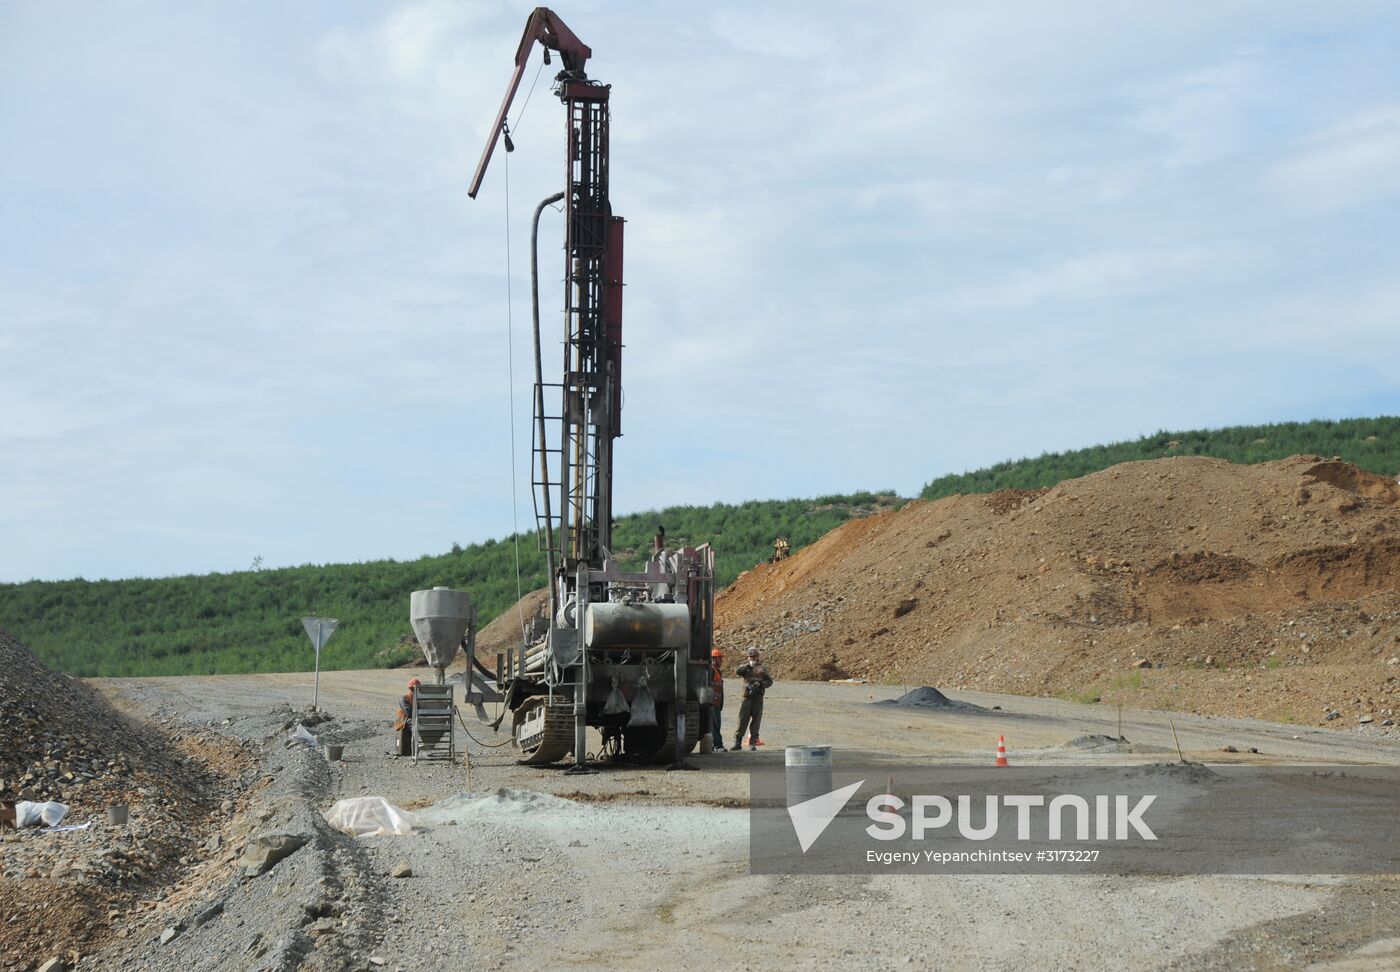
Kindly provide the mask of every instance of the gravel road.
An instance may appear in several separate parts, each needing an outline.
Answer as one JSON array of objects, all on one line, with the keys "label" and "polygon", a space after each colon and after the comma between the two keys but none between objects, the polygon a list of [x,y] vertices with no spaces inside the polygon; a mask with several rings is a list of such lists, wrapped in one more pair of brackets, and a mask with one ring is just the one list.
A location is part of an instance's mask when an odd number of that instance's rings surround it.
[{"label": "gravel road", "polygon": [[[1400,743],[1381,736],[1125,709],[1121,726],[1131,751],[1078,748],[1080,737],[1119,734],[1117,709],[1003,695],[957,693],[983,711],[944,711],[872,705],[903,692],[892,686],[781,683],[768,695],[762,751],[694,756],[700,773],[614,767],[586,777],[516,765],[512,749],[483,746],[504,739],[472,721],[471,768],[391,759],[389,716],[405,673],[333,672],[321,675],[321,707],[336,717],[313,730],[346,746],[346,760],[328,765],[309,747],[286,748],[282,715],[311,701],[311,676],[295,674],[93,681],[129,709],[206,724],[264,745],[266,799],[253,797],[227,837],[234,844],[271,829],[303,834],[308,843],[260,877],[239,876],[236,859],[158,916],[179,933],[167,944],[142,936],[108,958],[132,968],[328,968],[428,970],[470,968],[728,968],[941,966],[974,969],[1391,969],[1400,965],[1400,882],[1393,878],[993,876],[768,877],[748,873],[747,768],[782,761],[783,745],[822,743],[891,763],[915,757],[990,763],[998,734],[1005,735],[1013,762],[1158,761],[1177,752],[1202,762],[1400,763]],[[420,814],[419,827],[407,837],[347,838],[329,831],[317,816],[340,797],[375,795]],[[195,923],[221,901],[223,911]],[[404,863],[412,876],[390,877]]]}]

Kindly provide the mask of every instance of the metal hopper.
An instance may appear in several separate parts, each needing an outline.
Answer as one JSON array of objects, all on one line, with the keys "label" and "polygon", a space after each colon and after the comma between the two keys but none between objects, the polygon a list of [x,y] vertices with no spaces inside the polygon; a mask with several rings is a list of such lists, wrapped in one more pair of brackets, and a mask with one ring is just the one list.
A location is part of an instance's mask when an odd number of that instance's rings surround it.
[{"label": "metal hopper", "polygon": [[445,670],[455,658],[459,647],[465,638],[469,661],[473,651],[476,625],[476,610],[468,593],[439,586],[431,589],[412,592],[410,600],[410,616],[415,635],[430,666],[435,670],[437,684],[444,684]]}]

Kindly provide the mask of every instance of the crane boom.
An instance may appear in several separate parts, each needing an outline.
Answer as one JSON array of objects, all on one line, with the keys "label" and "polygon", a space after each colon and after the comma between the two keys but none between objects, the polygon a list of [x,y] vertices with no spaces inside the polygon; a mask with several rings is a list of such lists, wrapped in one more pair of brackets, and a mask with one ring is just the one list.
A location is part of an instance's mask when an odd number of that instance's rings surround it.
[{"label": "crane boom", "polygon": [[496,144],[504,128],[507,114],[515,97],[534,43],[538,41],[545,49],[545,60],[549,62],[549,49],[559,52],[566,72],[582,74],[592,51],[563,22],[559,17],[546,7],[537,7],[531,14],[517,49],[513,74],[493,124],[489,137],[477,166],[468,191],[469,197],[474,199],[479,191]]}]

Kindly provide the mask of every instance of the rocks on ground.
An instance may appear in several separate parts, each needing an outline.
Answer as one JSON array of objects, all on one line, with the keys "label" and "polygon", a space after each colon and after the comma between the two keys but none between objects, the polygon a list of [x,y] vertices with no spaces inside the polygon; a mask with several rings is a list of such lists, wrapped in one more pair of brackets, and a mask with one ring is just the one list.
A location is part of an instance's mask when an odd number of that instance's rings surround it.
[{"label": "rocks on ground", "polygon": [[752,644],[765,649],[778,678],[832,678],[834,673],[883,681],[1064,697],[1390,732],[1400,703],[1400,485],[1340,462],[1308,456],[1248,466],[1195,456],[1124,464],[1043,490],[949,497],[849,522],[781,562],[757,565],[720,594],[716,606],[717,639],[732,657]]}]

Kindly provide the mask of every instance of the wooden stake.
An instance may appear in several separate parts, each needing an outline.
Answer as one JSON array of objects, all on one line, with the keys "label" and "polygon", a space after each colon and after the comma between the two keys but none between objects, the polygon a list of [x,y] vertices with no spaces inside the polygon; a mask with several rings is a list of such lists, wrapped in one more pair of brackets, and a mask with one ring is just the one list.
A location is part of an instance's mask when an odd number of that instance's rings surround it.
[{"label": "wooden stake", "polygon": [[1185,762],[1181,749],[1179,741],[1173,720],[1169,720],[1169,724],[1171,728],[1178,753],[1179,761]]}]

